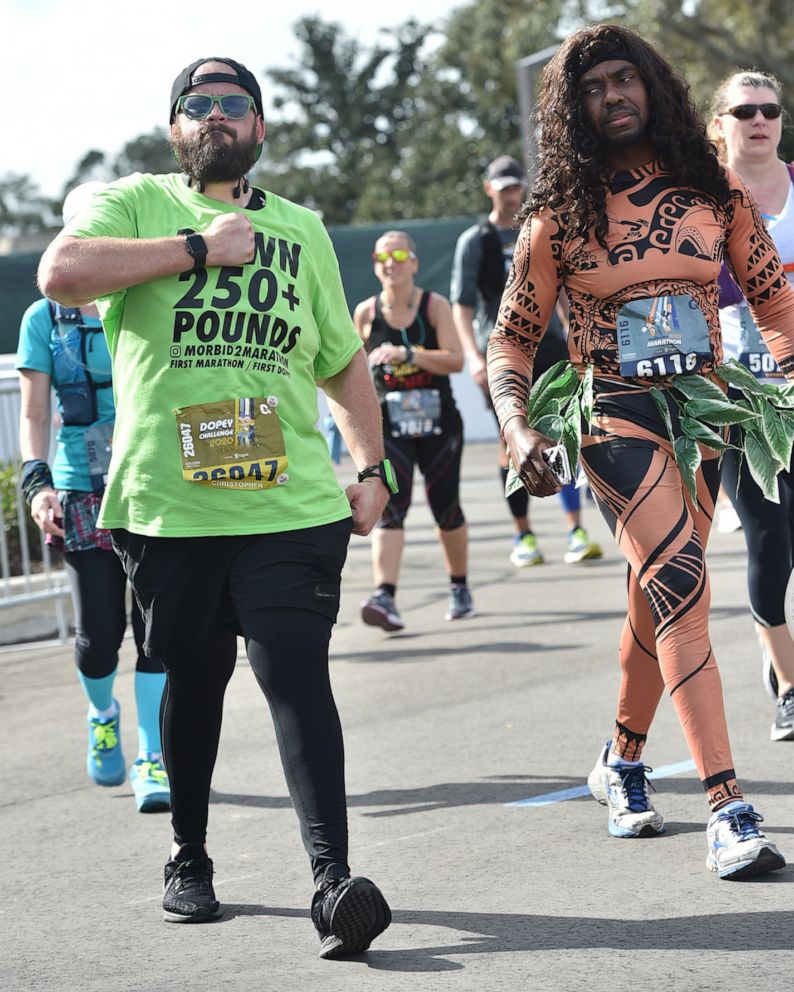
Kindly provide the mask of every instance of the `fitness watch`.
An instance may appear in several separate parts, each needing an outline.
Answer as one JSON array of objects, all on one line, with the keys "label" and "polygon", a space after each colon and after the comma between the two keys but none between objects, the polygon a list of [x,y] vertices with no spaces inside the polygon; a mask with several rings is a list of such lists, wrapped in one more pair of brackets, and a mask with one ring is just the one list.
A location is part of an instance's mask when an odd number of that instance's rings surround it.
[{"label": "fitness watch", "polygon": [[199,234],[186,234],[185,246],[188,253],[194,261],[193,268],[188,271],[196,272],[204,269],[208,251],[206,243],[203,237]]},{"label": "fitness watch", "polygon": [[382,481],[391,494],[395,495],[399,492],[399,488],[394,470],[391,461],[387,458],[378,463],[367,467],[358,473],[358,483],[362,482],[366,479],[371,477],[378,478]]}]

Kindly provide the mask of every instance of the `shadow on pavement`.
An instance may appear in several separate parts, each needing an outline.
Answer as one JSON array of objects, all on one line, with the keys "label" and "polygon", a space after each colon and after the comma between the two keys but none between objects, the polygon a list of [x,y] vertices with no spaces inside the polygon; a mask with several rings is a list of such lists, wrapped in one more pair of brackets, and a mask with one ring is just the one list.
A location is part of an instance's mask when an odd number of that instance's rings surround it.
[{"label": "shadow on pavement", "polygon": [[[364,794],[348,796],[348,806],[352,808],[381,807],[363,815],[374,817],[388,817],[479,805],[502,805],[586,784],[584,777],[559,776],[555,777],[527,776],[518,775],[514,777],[500,776],[495,780],[443,783],[417,788],[375,790]],[[211,790],[210,803],[269,809],[289,808],[292,804],[288,796],[273,796],[227,793]],[[659,780],[659,795],[670,794],[703,796],[702,789],[696,777],[687,779],[671,777]],[[768,795],[789,795],[791,785],[782,782],[743,780],[743,784],[749,796]],[[588,795],[565,802],[593,802]],[[703,804],[703,824],[707,818],[707,810]],[[769,829],[778,829],[770,822]],[[785,833],[789,828],[779,828]]]},{"label": "shadow on pavement", "polygon": [[[469,654],[482,655],[486,650],[480,642],[466,645],[456,644],[445,647],[433,648],[430,655],[426,646],[414,649],[399,646],[406,636],[399,634],[388,638],[383,644],[388,650],[374,646],[363,651],[332,653],[331,662],[347,661],[352,662],[413,662],[419,660],[431,663],[438,657],[450,656],[454,657]],[[553,645],[529,641],[517,642],[494,642],[487,645],[487,652],[494,654],[525,654],[535,652],[549,653],[572,650],[576,645],[558,643]]]},{"label": "shadow on pavement", "polygon": [[[448,943],[398,950],[380,949],[389,941],[390,931],[386,932],[368,954],[349,958],[350,963],[366,963],[370,969],[399,972],[437,972],[462,970],[466,965],[449,959],[471,954],[600,949],[636,951],[790,951],[794,920],[794,912],[741,912],[640,920],[591,917],[397,910],[393,915],[393,925],[426,926],[457,931],[458,937]],[[308,918],[308,910],[224,903],[224,919],[245,916]],[[764,877],[763,884],[794,882],[794,872],[790,869]]]}]

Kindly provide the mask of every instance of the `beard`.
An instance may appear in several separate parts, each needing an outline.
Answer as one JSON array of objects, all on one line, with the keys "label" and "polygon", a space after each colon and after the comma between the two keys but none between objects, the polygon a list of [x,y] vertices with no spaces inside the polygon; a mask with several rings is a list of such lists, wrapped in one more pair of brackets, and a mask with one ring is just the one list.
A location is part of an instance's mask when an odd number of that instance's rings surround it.
[{"label": "beard", "polygon": [[254,165],[258,157],[257,153],[256,122],[254,121],[249,135],[241,138],[230,128],[222,124],[210,124],[189,137],[182,134],[177,124],[171,126],[171,147],[180,169],[193,180],[203,184],[235,181],[246,175]]},{"label": "beard", "polygon": [[638,117],[635,126],[621,133],[609,133],[602,123],[600,130],[599,138],[602,145],[606,151],[620,151],[648,141],[648,127]]}]

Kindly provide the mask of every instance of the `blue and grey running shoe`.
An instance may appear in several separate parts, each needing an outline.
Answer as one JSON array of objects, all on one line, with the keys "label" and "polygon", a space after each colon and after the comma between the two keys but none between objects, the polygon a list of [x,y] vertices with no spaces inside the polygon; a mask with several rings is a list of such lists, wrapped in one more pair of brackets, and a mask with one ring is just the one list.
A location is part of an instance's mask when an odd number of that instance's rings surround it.
[{"label": "blue and grey running shoe", "polygon": [[613,836],[621,838],[650,837],[663,833],[665,829],[662,815],[654,809],[649,793],[650,784],[646,774],[653,770],[641,763],[614,766],[607,763],[611,742],[607,743],[587,780],[587,784],[594,798],[609,809],[608,830]]},{"label": "blue and grey running shoe", "polygon": [[794,739],[794,689],[790,689],[776,701],[776,717],[771,727],[771,740],[776,741],[790,740]]},{"label": "blue and grey running shoe", "polygon": [[449,621],[463,619],[473,617],[476,615],[471,594],[467,586],[455,584],[451,586],[445,619]]},{"label": "blue and grey running shoe", "polygon": [[115,699],[116,716],[103,719],[88,716],[88,747],[86,765],[88,775],[97,784],[103,786],[116,786],[122,784],[126,777],[126,767],[121,745],[120,728],[120,709]]},{"label": "blue and grey running shoe", "polygon": [[758,825],[764,818],[755,811],[751,805],[740,801],[734,801],[712,814],[707,827],[708,856],[706,865],[709,870],[717,872],[720,878],[736,880],[758,876],[783,868],[785,860],[774,844],[770,843]]},{"label": "blue and grey running shoe", "polygon": [[388,632],[398,631],[404,629],[404,624],[392,596],[383,589],[377,589],[370,598],[361,603],[361,618],[365,624],[379,627]]}]

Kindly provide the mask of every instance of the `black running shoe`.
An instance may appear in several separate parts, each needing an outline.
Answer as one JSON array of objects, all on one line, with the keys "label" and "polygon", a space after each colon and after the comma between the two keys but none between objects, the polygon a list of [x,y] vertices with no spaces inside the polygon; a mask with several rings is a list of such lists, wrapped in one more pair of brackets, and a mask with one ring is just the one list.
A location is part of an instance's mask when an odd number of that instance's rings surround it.
[{"label": "black running shoe", "polygon": [[187,850],[187,844],[179,853],[176,859],[167,861],[164,870],[165,885],[163,901],[164,919],[169,922],[186,923],[206,922],[221,916],[221,907],[215,895],[212,883],[213,871],[213,862],[204,852],[201,846],[191,844],[192,848],[199,847],[199,851]]},{"label": "black running shoe", "polygon": [[369,879],[362,877],[348,877],[334,882],[314,894],[311,910],[311,918],[320,936],[321,943],[320,958],[334,958],[362,953],[368,949],[373,939],[385,930],[391,922],[391,912],[381,892]]},{"label": "black running shoe", "polygon": [[790,740],[794,739],[794,689],[789,689],[784,695],[777,700],[776,718],[771,727],[771,741],[777,741]]}]

